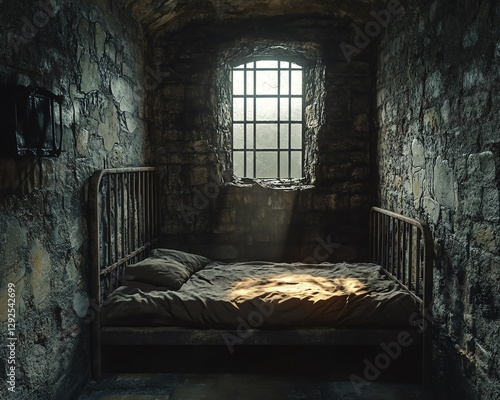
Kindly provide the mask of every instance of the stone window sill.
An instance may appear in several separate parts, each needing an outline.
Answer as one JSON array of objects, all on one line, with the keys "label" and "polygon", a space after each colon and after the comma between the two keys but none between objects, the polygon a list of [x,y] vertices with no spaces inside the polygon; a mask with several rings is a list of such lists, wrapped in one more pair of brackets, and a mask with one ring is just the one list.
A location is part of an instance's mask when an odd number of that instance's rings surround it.
[{"label": "stone window sill", "polygon": [[260,186],[266,188],[276,189],[297,190],[303,190],[313,188],[313,185],[307,183],[305,179],[293,179],[253,178],[243,178],[233,177],[232,181],[227,183],[227,186],[248,187]]}]

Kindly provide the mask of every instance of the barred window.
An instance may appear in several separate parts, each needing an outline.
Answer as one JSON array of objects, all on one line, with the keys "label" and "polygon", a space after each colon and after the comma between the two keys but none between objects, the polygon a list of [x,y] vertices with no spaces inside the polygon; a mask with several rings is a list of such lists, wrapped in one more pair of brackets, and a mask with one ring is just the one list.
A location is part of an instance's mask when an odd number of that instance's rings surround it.
[{"label": "barred window", "polygon": [[304,113],[303,68],[294,62],[264,59],[250,62],[232,68],[232,138],[233,170],[236,177],[249,178],[291,179],[304,177],[304,158],[303,117]]}]

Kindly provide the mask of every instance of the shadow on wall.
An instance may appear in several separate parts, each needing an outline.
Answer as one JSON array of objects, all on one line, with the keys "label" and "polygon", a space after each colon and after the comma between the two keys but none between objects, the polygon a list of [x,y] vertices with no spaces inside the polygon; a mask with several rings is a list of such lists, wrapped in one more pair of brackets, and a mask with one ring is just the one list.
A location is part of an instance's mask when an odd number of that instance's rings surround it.
[{"label": "shadow on wall", "polygon": [[359,261],[366,260],[367,238],[366,232],[367,224],[353,226],[350,213],[340,210],[335,210],[334,195],[318,195],[312,187],[294,188],[286,188],[266,187],[258,183],[228,185],[221,188],[213,181],[200,190],[193,191],[190,201],[182,206],[181,213],[186,227],[196,229],[203,225],[206,233],[193,233],[182,235],[173,235],[164,239],[168,246],[176,246],[185,250],[203,254],[211,259],[225,261],[258,260],[317,263],[322,262]]}]

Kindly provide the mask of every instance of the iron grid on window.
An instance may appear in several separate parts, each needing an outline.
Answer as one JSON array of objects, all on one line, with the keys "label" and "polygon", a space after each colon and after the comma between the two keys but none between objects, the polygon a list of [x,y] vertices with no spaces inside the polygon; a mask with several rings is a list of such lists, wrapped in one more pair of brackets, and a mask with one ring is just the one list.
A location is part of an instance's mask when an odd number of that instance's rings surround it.
[{"label": "iron grid on window", "polygon": [[233,169],[236,176],[252,178],[275,178],[282,179],[303,177],[303,75],[301,66],[293,62],[273,60],[261,60],[240,65],[233,68]]}]

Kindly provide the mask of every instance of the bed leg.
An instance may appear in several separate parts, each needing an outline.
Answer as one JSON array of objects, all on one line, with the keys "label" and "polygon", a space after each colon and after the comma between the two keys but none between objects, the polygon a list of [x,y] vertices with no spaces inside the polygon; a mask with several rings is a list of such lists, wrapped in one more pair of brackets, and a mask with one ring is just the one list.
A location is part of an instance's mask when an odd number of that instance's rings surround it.
[{"label": "bed leg", "polygon": [[421,378],[422,386],[423,388],[427,389],[431,388],[432,384],[431,374],[432,368],[432,360],[431,341],[430,328],[428,327],[423,333],[422,363],[421,374],[422,374]]},{"label": "bed leg", "polygon": [[100,356],[96,357],[94,356],[92,363],[92,377],[95,381],[99,382],[101,380],[102,376],[102,372],[101,361]]},{"label": "bed leg", "polygon": [[94,380],[98,382],[100,381],[102,377],[102,373],[101,369],[100,360],[99,361],[95,361],[93,362],[92,371],[92,376]]},{"label": "bed leg", "polygon": [[102,366],[101,349],[101,345],[99,336],[94,334],[94,336],[92,339],[92,358],[91,363],[92,373],[92,377],[95,381],[99,382],[102,377]]}]

